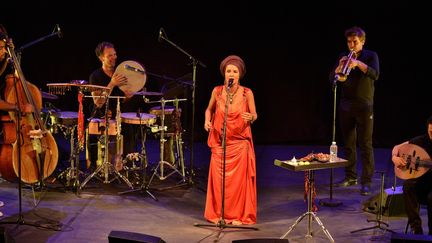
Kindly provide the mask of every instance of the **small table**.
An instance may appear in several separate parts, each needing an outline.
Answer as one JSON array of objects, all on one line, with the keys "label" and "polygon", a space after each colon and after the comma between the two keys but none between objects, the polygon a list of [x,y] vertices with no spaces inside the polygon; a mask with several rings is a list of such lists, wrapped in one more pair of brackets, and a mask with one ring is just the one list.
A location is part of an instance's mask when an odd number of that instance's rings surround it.
[{"label": "small table", "polygon": [[304,217],[308,215],[308,222],[307,233],[305,237],[310,238],[312,237],[311,231],[312,221],[312,216],[322,229],[331,242],[334,242],[334,240],[329,232],[318,217],[315,212],[312,211],[312,192],[314,184],[314,171],[320,169],[335,168],[340,167],[344,167],[348,165],[348,161],[340,158],[333,162],[324,162],[326,163],[315,161],[309,162],[309,164],[299,164],[297,165],[289,164],[288,161],[275,160],[274,163],[277,166],[293,171],[308,171],[308,210],[300,216],[296,220],[293,225],[291,225],[286,233],[279,238],[281,239],[285,238]]}]

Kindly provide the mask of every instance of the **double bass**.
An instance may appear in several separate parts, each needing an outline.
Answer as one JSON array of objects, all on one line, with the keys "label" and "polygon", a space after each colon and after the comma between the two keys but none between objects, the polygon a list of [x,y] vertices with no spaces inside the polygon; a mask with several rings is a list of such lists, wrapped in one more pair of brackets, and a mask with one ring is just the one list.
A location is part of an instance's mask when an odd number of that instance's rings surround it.
[{"label": "double bass", "polygon": [[6,78],[6,86],[4,96],[6,101],[13,104],[17,104],[20,107],[26,104],[31,104],[34,108],[33,112],[25,114],[13,111],[8,112],[8,115],[1,116],[1,121],[3,124],[3,144],[0,145],[0,172],[2,177],[7,180],[13,182],[17,180],[21,173],[21,181],[25,183],[32,184],[39,182],[48,177],[52,174],[56,167],[58,162],[58,148],[55,140],[50,131],[46,129],[40,115],[40,111],[42,107],[42,94],[36,86],[26,80],[24,76],[14,50],[13,44],[6,43],[7,50],[15,70],[15,75],[8,75]]}]

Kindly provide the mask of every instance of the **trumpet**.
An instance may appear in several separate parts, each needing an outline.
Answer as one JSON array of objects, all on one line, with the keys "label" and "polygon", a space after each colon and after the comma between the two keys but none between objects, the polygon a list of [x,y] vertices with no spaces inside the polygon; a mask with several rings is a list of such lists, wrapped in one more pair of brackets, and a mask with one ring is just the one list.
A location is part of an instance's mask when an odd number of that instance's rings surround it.
[{"label": "trumpet", "polygon": [[352,68],[348,66],[351,66],[349,65],[352,59],[356,59],[356,54],[354,50],[351,50],[349,54],[344,62],[344,64],[341,70],[341,72],[338,72],[335,76],[335,78],[336,80],[345,81],[350,72]]}]

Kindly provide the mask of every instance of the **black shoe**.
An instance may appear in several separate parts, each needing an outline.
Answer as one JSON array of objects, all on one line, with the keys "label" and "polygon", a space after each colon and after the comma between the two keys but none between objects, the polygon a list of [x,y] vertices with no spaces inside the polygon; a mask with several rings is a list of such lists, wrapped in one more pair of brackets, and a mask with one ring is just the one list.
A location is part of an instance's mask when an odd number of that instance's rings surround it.
[{"label": "black shoe", "polygon": [[423,231],[421,227],[412,227],[412,233],[415,234],[419,235],[423,235]]},{"label": "black shoe", "polygon": [[346,187],[354,185],[357,185],[357,179],[344,179],[344,180],[336,184],[335,186],[340,187]]},{"label": "black shoe", "polygon": [[366,196],[370,194],[370,186],[368,185],[362,185],[360,194]]}]

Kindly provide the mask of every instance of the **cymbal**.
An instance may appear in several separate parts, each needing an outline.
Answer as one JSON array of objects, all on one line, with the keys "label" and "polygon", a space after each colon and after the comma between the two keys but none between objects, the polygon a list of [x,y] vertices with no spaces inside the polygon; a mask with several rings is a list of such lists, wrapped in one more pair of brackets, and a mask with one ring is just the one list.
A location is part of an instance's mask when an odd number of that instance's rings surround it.
[{"label": "cymbal", "polygon": [[160,92],[141,91],[139,92],[135,92],[134,95],[150,96],[161,96],[164,94]]},{"label": "cymbal", "polygon": [[48,93],[43,91],[42,92],[41,90],[42,98],[49,99],[53,100],[58,99],[58,96],[53,94]]}]

